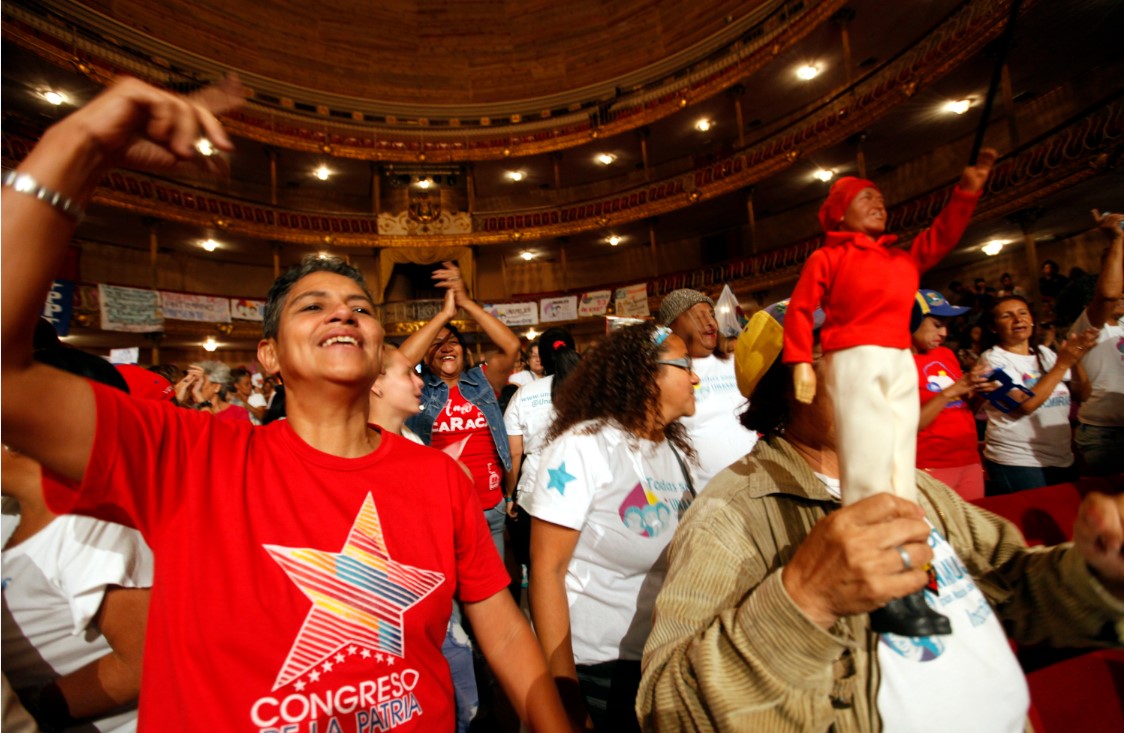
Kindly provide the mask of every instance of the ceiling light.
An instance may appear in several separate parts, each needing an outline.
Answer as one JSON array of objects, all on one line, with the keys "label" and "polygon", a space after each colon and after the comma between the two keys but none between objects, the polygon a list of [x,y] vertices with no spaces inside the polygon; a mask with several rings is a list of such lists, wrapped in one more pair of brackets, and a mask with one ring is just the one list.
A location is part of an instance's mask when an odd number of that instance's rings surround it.
[{"label": "ceiling light", "polygon": [[332,172],[326,165],[322,164],[314,170],[315,177],[322,181],[327,181],[332,174]]},{"label": "ceiling light", "polygon": [[615,161],[617,156],[613,154],[607,153],[602,153],[596,156],[595,160],[602,165],[607,166],[611,164]]},{"label": "ceiling light", "polygon": [[64,93],[50,89],[40,92],[40,96],[49,103],[56,106],[62,105],[68,101],[67,97]]},{"label": "ceiling light", "polygon": [[709,131],[712,127],[714,123],[711,120],[704,118],[698,120],[695,124],[695,128],[701,132],[705,132]]},{"label": "ceiling light", "polygon": [[520,256],[523,260],[528,261],[534,259],[535,255],[532,251],[523,251]]},{"label": "ceiling light", "polygon": [[611,235],[607,241],[611,246],[615,246],[619,245],[622,240],[621,236],[615,235]]},{"label": "ceiling light", "polygon": [[1006,242],[999,240],[992,240],[985,243],[981,248],[984,253],[989,256],[994,256],[999,254],[1002,250]]},{"label": "ceiling light", "polygon": [[206,157],[210,157],[215,153],[215,149],[211,141],[206,138],[200,138],[195,145],[196,150],[202,155]]},{"label": "ceiling light", "polygon": [[825,183],[831,180],[835,175],[835,171],[828,169],[819,169],[814,172],[813,176],[818,180]]},{"label": "ceiling light", "polygon": [[961,115],[967,112],[972,104],[972,99],[961,99],[946,102],[943,108],[944,111]]},{"label": "ceiling light", "polygon": [[508,171],[506,174],[507,178],[512,181],[517,182],[522,181],[525,177],[525,173],[522,171]]},{"label": "ceiling light", "polygon": [[200,244],[201,247],[208,252],[214,252],[221,244],[212,238],[207,239],[203,240]]},{"label": "ceiling light", "polygon": [[820,71],[818,66],[810,64],[803,65],[796,70],[796,74],[799,79],[807,81],[812,79],[819,75]]},{"label": "ceiling light", "polygon": [[205,351],[209,352],[213,352],[218,348],[218,344],[214,337],[208,336],[205,340],[202,345]]},{"label": "ceiling light", "polygon": [[538,338],[541,334],[535,328],[531,328],[526,331],[525,336],[529,341],[533,341]]}]

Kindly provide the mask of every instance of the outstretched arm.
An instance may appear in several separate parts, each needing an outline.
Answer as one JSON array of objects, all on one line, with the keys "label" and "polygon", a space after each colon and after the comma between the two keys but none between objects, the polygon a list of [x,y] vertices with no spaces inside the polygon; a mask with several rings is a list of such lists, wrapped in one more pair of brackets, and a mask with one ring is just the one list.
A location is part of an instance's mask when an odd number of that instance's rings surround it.
[{"label": "outstretched arm", "polygon": [[[7,186],[2,193],[2,256],[0,260],[3,322],[0,331],[0,370],[2,374],[2,421],[6,442],[64,476],[80,480],[93,444],[96,417],[92,392],[84,380],[32,362],[32,333],[53,274],[57,271],[76,223],[73,217],[43,200]],[[236,80],[188,98],[164,92],[131,78],[116,83],[85,107],[50,128],[17,170],[34,186],[57,193],[81,207],[87,203],[103,173],[117,166],[162,170],[196,158],[195,142],[204,135],[220,150],[233,149],[214,114],[233,108],[242,96]],[[216,165],[211,158],[198,158],[204,166]]]}]

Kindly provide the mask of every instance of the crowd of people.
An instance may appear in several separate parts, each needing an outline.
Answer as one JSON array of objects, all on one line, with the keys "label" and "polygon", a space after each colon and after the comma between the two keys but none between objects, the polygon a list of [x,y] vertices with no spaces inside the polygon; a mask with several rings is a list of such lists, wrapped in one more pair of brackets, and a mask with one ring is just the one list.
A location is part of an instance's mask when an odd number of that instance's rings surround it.
[{"label": "crowd of people", "polygon": [[[654,320],[617,328],[583,353],[567,329],[550,328],[525,352],[518,336],[475,301],[453,261],[433,271],[444,308],[397,347],[387,343],[362,274],[338,258],[311,256],[278,278],[269,292],[256,370],[205,361],[183,369],[119,367],[59,344],[36,317],[81,210],[104,173],[117,165],[162,171],[181,164],[213,165],[193,147],[201,136],[227,151],[231,143],[215,116],[238,106],[242,92],[233,79],[186,98],[125,79],[50,130],[17,169],[24,183],[3,188],[3,306],[4,676],[40,729],[305,731],[482,730],[501,700],[532,731],[826,730],[1023,730],[1031,700],[1007,638],[1069,646],[1120,645],[1124,616],[1124,494],[1086,496],[1070,543],[1031,551],[1012,524],[969,503],[983,496],[1120,471],[1124,429],[1124,215],[1095,214],[1108,243],[1092,298],[1052,349],[1041,344],[1032,304],[1008,276],[995,293],[918,289],[918,274],[957,244],[995,155],[966,168],[947,212],[904,253],[884,233],[886,207],[873,182],[849,178],[834,186],[820,217],[829,241],[792,298],[753,313],[729,354],[721,347],[713,299],[689,288],[666,294]],[[877,413],[852,414],[846,399],[890,384],[901,407],[885,425]],[[890,466],[867,493],[854,493],[881,451],[905,442],[908,466]],[[922,627],[882,625],[878,615],[904,598],[933,614]],[[466,316],[496,348],[481,365],[454,320]],[[907,323],[876,302],[873,287],[912,307]],[[893,283],[835,280],[896,269]],[[1062,292],[1056,262],[1039,286]],[[529,616],[518,607],[525,573]]]}]

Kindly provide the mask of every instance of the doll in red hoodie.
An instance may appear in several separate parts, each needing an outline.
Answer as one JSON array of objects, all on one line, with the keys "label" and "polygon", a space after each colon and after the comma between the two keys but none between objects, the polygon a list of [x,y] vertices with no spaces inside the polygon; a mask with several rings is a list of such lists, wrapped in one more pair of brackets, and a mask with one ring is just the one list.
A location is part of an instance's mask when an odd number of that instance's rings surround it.
[{"label": "doll in red hoodie", "polygon": [[[820,335],[826,370],[827,393],[833,404],[843,504],[852,504],[884,490],[916,502],[915,459],[919,406],[915,368],[910,349],[910,316],[921,273],[934,266],[958,244],[997,156],[995,150],[983,149],[975,165],[966,167],[946,206],[931,225],[904,248],[894,247],[897,237],[885,234],[887,215],[882,194],[871,181],[847,176],[836,181],[818,215],[826,235],[824,245],[806,261],[788,307],[784,332],[784,363],[793,365],[796,399],[811,404],[818,387],[812,365],[812,313],[820,305],[827,314]],[[872,613],[872,628],[910,637],[951,633],[948,619],[929,607],[920,591]]]}]

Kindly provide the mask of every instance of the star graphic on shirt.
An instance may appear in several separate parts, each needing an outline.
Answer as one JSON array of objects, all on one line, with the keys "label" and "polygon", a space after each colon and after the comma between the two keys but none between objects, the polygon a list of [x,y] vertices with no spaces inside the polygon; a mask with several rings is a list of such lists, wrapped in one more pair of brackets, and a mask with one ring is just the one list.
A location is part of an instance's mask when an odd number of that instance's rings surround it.
[{"label": "star graphic on shirt", "polygon": [[363,659],[369,659],[371,655],[370,651],[368,649],[364,648],[360,654]]},{"label": "star graphic on shirt", "polygon": [[298,692],[303,691],[306,686],[303,680],[299,680],[293,685]]},{"label": "star graphic on shirt", "polygon": [[335,661],[338,663],[341,663],[345,661],[345,657],[342,653],[338,653],[335,657]]},{"label": "star graphic on shirt", "polygon": [[329,661],[325,661],[322,665],[322,670],[326,672],[330,672],[333,668],[333,664]]},{"label": "star graphic on shirt", "polygon": [[364,658],[368,657],[367,648],[400,656],[404,655],[403,614],[445,582],[444,574],[403,564],[392,559],[386,547],[379,519],[372,496],[368,493],[340,552],[308,548],[296,548],[265,545],[267,551],[313,604],[307,615],[274,684],[274,691],[308,672],[314,682],[320,677],[313,668],[349,644],[364,646]]},{"label": "star graphic on shirt", "polygon": [[358,650],[358,648],[354,645],[352,645],[348,647],[348,654],[350,655],[354,655]]},{"label": "star graphic on shirt", "polygon": [[576,477],[567,473],[565,466],[565,461],[557,468],[548,468],[550,479],[547,487],[557,490],[560,494],[564,495],[566,485],[571,481],[576,480]]},{"label": "star graphic on shirt", "polygon": [[384,655],[380,653],[375,654],[375,659],[377,663],[382,663],[384,660]]}]

